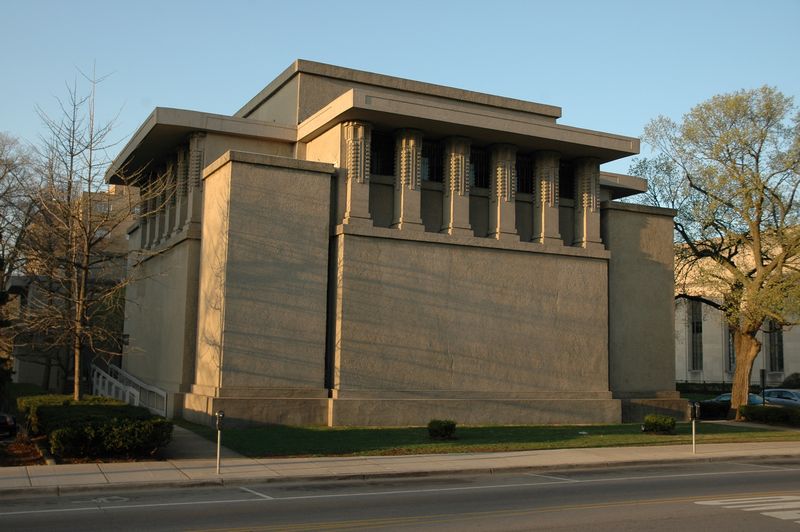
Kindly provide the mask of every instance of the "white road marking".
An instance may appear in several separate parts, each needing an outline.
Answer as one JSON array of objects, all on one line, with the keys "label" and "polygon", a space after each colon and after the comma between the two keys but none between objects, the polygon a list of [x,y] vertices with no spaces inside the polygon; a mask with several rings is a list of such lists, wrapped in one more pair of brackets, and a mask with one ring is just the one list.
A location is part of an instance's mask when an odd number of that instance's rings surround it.
[{"label": "white road marking", "polygon": [[[736,509],[751,512],[759,512],[764,516],[776,518],[783,520],[791,520],[800,519],[800,496],[786,495],[788,496],[772,496],[724,499],[704,501],[696,501],[694,504],[712,506],[720,506],[727,509]],[[780,510],[778,511],[766,511],[768,510]]]},{"label": "white road marking", "polygon": [[240,487],[241,490],[248,492],[257,496],[263,499],[270,500],[274,498],[272,497],[254,490],[250,489],[246,487]]},{"label": "white road marking", "polygon": [[531,473],[526,473],[526,476],[538,477],[550,479],[559,480],[565,482],[581,482],[581,481],[573,479],[561,477]]}]

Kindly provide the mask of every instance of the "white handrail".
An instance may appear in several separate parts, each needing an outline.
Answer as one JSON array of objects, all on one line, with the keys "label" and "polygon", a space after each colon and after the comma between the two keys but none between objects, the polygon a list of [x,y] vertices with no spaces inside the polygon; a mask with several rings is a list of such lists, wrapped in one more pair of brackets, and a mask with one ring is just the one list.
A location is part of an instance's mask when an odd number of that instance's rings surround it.
[{"label": "white handrail", "polygon": [[93,394],[116,398],[136,406],[142,405],[158,415],[167,416],[167,395],[166,391],[146,383],[115,366],[109,364],[107,372],[92,364],[92,372]]}]

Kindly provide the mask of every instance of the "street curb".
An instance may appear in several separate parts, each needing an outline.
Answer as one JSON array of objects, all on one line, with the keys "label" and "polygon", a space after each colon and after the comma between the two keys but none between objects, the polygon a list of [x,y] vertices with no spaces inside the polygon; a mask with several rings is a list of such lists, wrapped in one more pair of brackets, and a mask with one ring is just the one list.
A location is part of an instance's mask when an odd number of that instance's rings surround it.
[{"label": "street curb", "polygon": [[527,466],[491,467],[480,467],[450,470],[366,473],[331,475],[312,475],[292,477],[256,476],[250,477],[194,479],[171,481],[132,482],[124,483],[0,488],[0,498],[16,498],[37,495],[52,495],[59,496],[96,491],[111,492],[160,488],[197,488],[219,486],[237,486],[259,484],[314,482],[361,481],[392,479],[407,479],[433,477],[488,474],[519,473],[592,470],[606,468],[618,468],[642,466],[669,465],[685,463],[701,463],[722,462],[735,460],[794,459],[800,458],[800,450],[796,453],[707,457],[693,456],[669,459],[648,459],[620,461],[608,461],[585,464],[562,464]]}]

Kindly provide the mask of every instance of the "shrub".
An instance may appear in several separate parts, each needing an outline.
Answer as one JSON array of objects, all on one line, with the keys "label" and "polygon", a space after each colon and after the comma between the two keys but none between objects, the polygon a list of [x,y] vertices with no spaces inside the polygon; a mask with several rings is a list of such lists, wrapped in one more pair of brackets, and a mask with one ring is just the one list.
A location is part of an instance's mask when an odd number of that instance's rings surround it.
[{"label": "shrub", "polygon": [[795,372],[787,376],[781,384],[780,387],[783,388],[796,388],[800,389],[800,373]]},{"label": "shrub", "polygon": [[666,434],[673,434],[676,426],[676,421],[674,417],[657,414],[650,414],[644,417],[644,423],[641,428],[645,432],[652,432]]},{"label": "shrub", "polygon": [[49,406],[40,406],[37,410],[37,426],[39,433],[49,434],[58,429],[84,423],[101,422],[112,419],[148,420],[154,415],[144,407],[125,404],[86,404],[72,403],[72,404]]},{"label": "shrub", "polygon": [[74,401],[70,395],[44,394],[46,395],[21,396],[17,398],[17,409],[21,416],[25,417],[28,428],[33,434],[37,434],[47,432],[40,427],[39,410],[41,407],[61,405],[124,405],[125,403],[115,399],[106,397],[88,395],[79,401]]},{"label": "shrub", "polygon": [[138,457],[151,455],[170,442],[173,427],[172,422],[163,418],[154,416],[149,419],[115,418],[100,420],[94,420],[55,429],[49,435],[50,449],[53,454],[62,457],[100,457],[119,456]]},{"label": "shrub", "polygon": [[429,422],[427,426],[429,437],[432,439],[446,440],[455,438],[456,422],[452,420],[442,420],[434,419]]},{"label": "shrub", "polygon": [[745,419],[749,421],[797,426],[800,426],[800,408],[753,405],[754,406],[743,406],[739,408],[739,411]]}]

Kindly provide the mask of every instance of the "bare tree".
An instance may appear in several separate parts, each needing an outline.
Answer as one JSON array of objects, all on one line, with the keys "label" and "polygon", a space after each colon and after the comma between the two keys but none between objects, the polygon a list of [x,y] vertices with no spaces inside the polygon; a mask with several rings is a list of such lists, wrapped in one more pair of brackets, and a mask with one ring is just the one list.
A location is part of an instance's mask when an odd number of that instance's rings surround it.
[{"label": "bare tree", "polygon": [[770,86],[716,96],[692,109],[679,124],[663,116],[649,122],[643,139],[656,149],[657,157],[638,161],[630,170],[649,178],[652,191],[646,199],[650,204],[676,208],[676,297],[702,302],[723,312],[734,339],[736,363],[733,381],[732,408],[746,406],[753,364],[762,346],[756,335],[766,323],[780,327],[791,327],[800,317],[800,210],[797,203],[800,184],[800,116],[791,99]]},{"label": "bare tree", "polygon": [[31,200],[30,192],[35,189],[35,174],[32,170],[32,152],[17,139],[5,133],[0,133],[0,354],[6,355],[10,352],[13,340],[10,311],[8,304],[11,298],[10,283],[12,275],[18,273],[24,259],[24,255],[21,250],[29,224],[36,211],[36,204]]},{"label": "bare tree", "polygon": [[[121,352],[124,294],[128,281],[125,271],[127,248],[124,232],[142,205],[149,203],[131,188],[108,186],[103,179],[109,163],[108,151],[115,144],[110,137],[114,121],[99,124],[95,112],[96,90],[100,81],[96,77],[82,76],[89,88],[85,95],[80,94],[75,83],[67,89],[66,99],[59,101],[59,113],[55,116],[39,111],[48,133],[38,151],[38,171],[43,183],[32,199],[38,210],[25,240],[26,272],[31,282],[23,326],[39,352],[50,352],[54,356],[44,358],[48,365],[54,360],[65,370],[71,366],[74,382],[72,391],[75,399],[80,399],[83,357],[114,356]],[[136,184],[137,176],[125,176],[125,184]],[[59,358],[58,352],[68,352],[68,357]],[[163,190],[151,190],[150,194],[161,194]],[[122,179],[124,171],[116,176]]]}]

